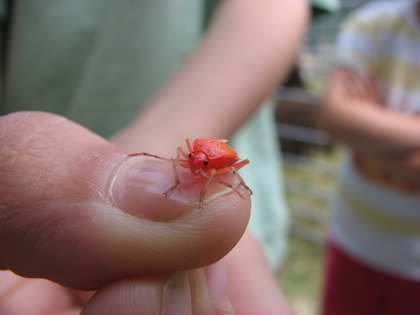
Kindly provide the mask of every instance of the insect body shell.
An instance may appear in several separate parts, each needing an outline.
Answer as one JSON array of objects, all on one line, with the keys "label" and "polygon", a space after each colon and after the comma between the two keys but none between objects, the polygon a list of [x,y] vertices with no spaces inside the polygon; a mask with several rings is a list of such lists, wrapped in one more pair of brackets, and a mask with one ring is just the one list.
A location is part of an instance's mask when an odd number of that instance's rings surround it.
[{"label": "insect body shell", "polygon": [[202,153],[206,156],[206,163],[201,165],[201,171],[207,172],[213,169],[218,170],[225,168],[231,165],[240,160],[237,153],[229,146],[227,145],[225,141],[218,139],[196,139],[193,143],[191,150],[191,155],[193,156]]}]

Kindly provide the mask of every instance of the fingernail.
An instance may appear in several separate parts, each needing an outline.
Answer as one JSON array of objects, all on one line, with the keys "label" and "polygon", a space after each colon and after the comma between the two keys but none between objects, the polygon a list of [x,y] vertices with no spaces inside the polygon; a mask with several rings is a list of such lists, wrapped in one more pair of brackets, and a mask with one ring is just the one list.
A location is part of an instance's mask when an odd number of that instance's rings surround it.
[{"label": "fingernail", "polygon": [[166,283],[163,289],[162,305],[160,315],[185,315],[192,314],[191,298],[190,287],[187,272],[183,271],[179,272],[176,272],[172,274]]},{"label": "fingernail", "polygon": [[180,215],[187,209],[193,206],[195,201],[191,193],[192,188],[183,183],[168,196],[163,195],[165,191],[175,183],[172,165],[170,162],[156,160],[143,157],[134,157],[132,158],[127,158],[116,171],[111,181],[110,193],[112,201],[116,206],[125,212],[137,217],[154,221],[166,221],[174,218]]},{"label": "fingernail", "polygon": [[227,277],[226,268],[224,260],[218,262],[205,268],[204,268],[206,276],[209,293],[214,303],[222,314],[233,314],[233,308],[229,299],[228,292],[228,284]]},{"label": "fingernail", "polygon": [[[110,194],[112,202],[119,208],[125,212],[134,216],[154,221],[167,221],[173,219],[182,214],[186,211],[197,207],[201,190],[207,179],[194,175],[189,170],[179,167],[176,169],[181,182],[168,196],[163,195],[175,182],[173,167],[172,163],[151,158],[145,157],[130,157],[123,162],[114,173],[110,182]],[[216,199],[225,191],[231,194],[231,190],[217,183],[212,183],[207,191],[206,198],[206,202]]]},{"label": "fingernail", "polygon": [[226,273],[223,261],[220,265],[214,265],[210,267],[201,268],[188,271],[191,291],[192,304],[193,314],[221,314],[226,315],[233,314],[233,308],[228,297],[228,293]]}]

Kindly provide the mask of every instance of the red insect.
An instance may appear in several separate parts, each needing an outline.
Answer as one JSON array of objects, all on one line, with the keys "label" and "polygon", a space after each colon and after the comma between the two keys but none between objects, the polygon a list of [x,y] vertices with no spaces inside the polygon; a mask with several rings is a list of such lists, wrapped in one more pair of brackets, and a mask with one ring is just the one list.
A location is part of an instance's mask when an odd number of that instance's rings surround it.
[{"label": "red insect", "polygon": [[250,163],[248,159],[240,160],[237,153],[228,145],[226,140],[214,139],[197,139],[192,143],[190,139],[186,140],[188,151],[187,153],[180,147],[177,148],[177,159],[170,159],[147,153],[138,153],[127,155],[130,157],[143,155],[170,162],[173,164],[175,183],[163,193],[166,197],[179,186],[180,182],[177,169],[177,165],[190,170],[195,175],[209,179],[201,190],[199,200],[199,208],[203,208],[205,193],[211,181],[214,180],[234,190],[237,194],[243,198],[242,194],[232,185],[223,181],[215,176],[231,172],[236,175],[241,185],[247,190],[249,194],[253,194],[251,190],[245,183],[237,170]]}]

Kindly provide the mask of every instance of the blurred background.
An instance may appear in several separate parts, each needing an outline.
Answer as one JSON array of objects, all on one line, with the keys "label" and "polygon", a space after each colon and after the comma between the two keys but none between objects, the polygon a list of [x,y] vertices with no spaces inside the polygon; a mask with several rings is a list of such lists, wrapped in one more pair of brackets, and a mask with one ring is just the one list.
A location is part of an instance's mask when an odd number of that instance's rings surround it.
[{"label": "blurred background", "polygon": [[318,110],[324,85],[333,64],[336,36],[345,17],[354,9],[369,0],[352,0],[330,1],[314,0],[311,23],[306,40],[301,50],[294,69],[285,85],[279,89],[276,98],[276,115],[278,135],[283,157],[283,171],[286,187],[287,199],[291,213],[291,226],[289,248],[286,260],[278,274],[278,279],[287,297],[298,315],[318,315],[323,267],[323,255],[327,224],[330,211],[328,204],[329,195],[335,184],[335,173],[342,146],[331,141],[327,134],[317,128]]}]

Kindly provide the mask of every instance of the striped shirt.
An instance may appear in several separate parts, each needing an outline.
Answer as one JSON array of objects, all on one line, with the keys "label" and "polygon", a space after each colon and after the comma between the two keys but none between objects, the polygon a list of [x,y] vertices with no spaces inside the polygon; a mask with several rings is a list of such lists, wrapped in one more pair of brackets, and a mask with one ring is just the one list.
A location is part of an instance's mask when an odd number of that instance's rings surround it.
[{"label": "striped shirt", "polygon": [[[343,164],[340,174],[339,188],[333,199],[334,213],[331,223],[331,237],[338,244],[354,256],[379,269],[403,276],[420,280],[420,187],[411,184],[409,179],[403,179],[382,169],[375,168],[375,161],[361,162],[362,173],[354,165],[354,159],[347,158]],[[373,76],[377,81],[379,93],[385,106],[392,110],[409,114],[420,114],[420,22],[416,14],[416,1],[412,0],[372,2],[360,9],[348,19],[338,40],[337,59],[338,64],[347,66],[364,76]]]}]

